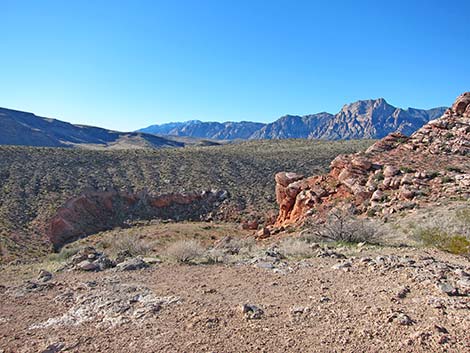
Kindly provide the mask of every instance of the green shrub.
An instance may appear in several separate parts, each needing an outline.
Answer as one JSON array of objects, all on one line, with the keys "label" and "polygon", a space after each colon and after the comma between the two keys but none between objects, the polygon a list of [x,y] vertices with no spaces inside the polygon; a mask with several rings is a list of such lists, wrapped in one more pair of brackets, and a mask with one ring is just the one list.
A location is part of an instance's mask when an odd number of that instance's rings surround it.
[{"label": "green shrub", "polygon": [[403,173],[412,173],[416,172],[416,170],[410,167],[405,166],[401,166],[403,167],[400,167],[400,171]]},{"label": "green shrub", "polygon": [[453,172],[462,173],[462,172],[461,168],[454,166],[449,166],[445,168],[447,169],[446,170],[450,172]]},{"label": "green shrub", "polygon": [[383,179],[385,178],[383,172],[380,172],[374,175],[374,180],[378,182],[379,181],[385,180]]},{"label": "green shrub", "polygon": [[445,176],[441,178],[442,183],[449,183],[455,180],[451,177],[449,176]]},{"label": "green shrub", "polygon": [[465,236],[461,235],[452,235],[448,233],[439,227],[435,226],[437,227],[419,228],[415,231],[415,237],[420,241],[426,246],[438,248],[439,249],[450,253],[462,255],[470,253],[470,241]]},{"label": "green shrub", "polygon": [[64,247],[59,251],[61,252],[51,254],[49,257],[50,260],[53,261],[63,262],[67,260],[79,252],[80,248],[81,247]]}]

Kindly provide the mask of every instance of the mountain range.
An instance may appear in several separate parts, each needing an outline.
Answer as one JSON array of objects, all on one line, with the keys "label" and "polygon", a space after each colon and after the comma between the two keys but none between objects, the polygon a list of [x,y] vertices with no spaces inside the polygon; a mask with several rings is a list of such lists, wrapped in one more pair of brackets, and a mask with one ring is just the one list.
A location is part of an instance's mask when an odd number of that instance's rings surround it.
[{"label": "mountain range", "polygon": [[372,100],[364,100],[345,105],[337,115],[324,112],[305,116],[287,115],[267,124],[247,121],[235,122],[204,122],[195,120],[150,126],[134,132],[120,132],[97,127],[73,124],[54,119],[40,117],[30,113],[10,109],[0,108],[0,145],[18,145],[52,147],[117,148],[147,148],[180,147],[187,145],[209,145],[218,144],[217,140],[281,139],[292,138],[301,138],[335,140],[342,139],[381,138],[396,131],[409,135],[428,122],[441,116],[446,108],[440,107],[427,110],[410,108],[406,109],[397,108],[387,103],[383,98]]},{"label": "mountain range", "polygon": [[251,122],[203,122],[198,120],[149,126],[137,131],[159,135],[188,136],[198,138],[230,140],[239,139],[271,139],[302,138],[335,140],[340,139],[381,138],[396,130],[408,136],[429,121],[440,117],[445,111],[446,107],[440,107],[427,110],[410,108],[406,109],[397,108],[387,103],[383,98],[371,100],[362,100],[346,105],[336,115],[324,112],[302,116],[294,115],[286,115],[271,123],[266,124]]},{"label": "mountain range", "polygon": [[[171,137],[167,138],[141,132],[119,132],[97,127],[73,124],[54,119],[40,117],[30,113],[10,109],[0,108],[0,145],[16,145],[50,147],[71,147],[100,148],[151,148],[174,147],[182,147],[188,144],[204,144],[205,142],[198,139],[193,139],[189,137]],[[207,141],[208,144],[212,142]]]}]

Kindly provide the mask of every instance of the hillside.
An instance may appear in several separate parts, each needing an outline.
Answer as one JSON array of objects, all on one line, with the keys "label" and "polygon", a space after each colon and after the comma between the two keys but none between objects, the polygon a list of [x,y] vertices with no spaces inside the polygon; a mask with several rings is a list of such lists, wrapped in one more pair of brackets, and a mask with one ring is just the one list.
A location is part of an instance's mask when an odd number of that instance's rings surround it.
[{"label": "hillside", "polygon": [[344,106],[341,111],[336,114],[332,114],[325,112],[303,116],[291,115],[286,115],[271,123],[267,124],[248,122],[204,122],[196,120],[158,125],[152,125],[138,131],[160,135],[190,136],[200,138],[229,140],[238,139],[275,139],[298,138],[323,139],[332,140],[342,139],[381,138],[392,132],[400,132],[408,136],[429,121],[441,116],[445,109],[444,107],[435,108],[427,110],[410,108],[406,109],[397,108],[387,103],[383,98],[372,100],[362,100]]},{"label": "hillside", "polygon": [[277,226],[308,220],[312,215],[316,218],[339,206],[348,208],[357,214],[377,215],[386,217],[397,212],[420,208],[430,208],[451,200],[467,201],[470,195],[470,91],[458,97],[453,105],[440,118],[430,121],[409,137],[399,133],[393,133],[378,141],[364,152],[336,157],[331,164],[329,173],[325,175],[315,175],[305,178],[301,175],[293,173],[280,173],[276,175],[276,193],[280,209]]},{"label": "hillside", "polygon": [[227,218],[240,219],[243,215],[253,213],[260,217],[267,211],[275,209],[274,188],[272,181],[276,173],[283,170],[299,170],[306,174],[315,174],[323,172],[333,158],[339,154],[350,153],[367,148],[373,141],[348,141],[328,142],[301,140],[257,141],[211,147],[190,147],[182,149],[95,151],[77,149],[0,146],[0,225],[4,257],[17,252],[22,248],[28,249],[35,240],[38,248],[44,249],[45,231],[49,221],[66,201],[85,192],[102,192],[112,190],[134,194],[144,190],[151,194],[180,193],[215,189],[229,191],[229,200],[226,208]]},{"label": "hillside", "polygon": [[108,130],[102,128],[72,124],[54,119],[39,117],[34,114],[2,108],[0,108],[0,145],[13,145],[55,147],[118,148],[150,148],[173,147],[183,147],[184,143],[161,137],[149,134],[132,132],[127,133]]}]

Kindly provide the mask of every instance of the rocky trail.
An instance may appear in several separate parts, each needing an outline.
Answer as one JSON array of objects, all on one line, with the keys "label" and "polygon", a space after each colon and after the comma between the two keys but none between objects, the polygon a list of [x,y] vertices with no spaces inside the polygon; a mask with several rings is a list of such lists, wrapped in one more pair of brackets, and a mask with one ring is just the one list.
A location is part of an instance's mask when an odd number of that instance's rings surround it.
[{"label": "rocky trail", "polygon": [[95,272],[69,268],[52,274],[42,270],[38,278],[18,278],[15,267],[3,272],[0,302],[0,347],[3,352],[301,352],[465,352],[470,350],[470,264],[465,259],[435,251],[406,248],[372,248],[360,246],[351,250],[318,247],[313,257],[301,260],[285,259],[273,247],[248,260],[229,265],[194,265],[152,264],[139,269],[126,270],[110,268]]}]

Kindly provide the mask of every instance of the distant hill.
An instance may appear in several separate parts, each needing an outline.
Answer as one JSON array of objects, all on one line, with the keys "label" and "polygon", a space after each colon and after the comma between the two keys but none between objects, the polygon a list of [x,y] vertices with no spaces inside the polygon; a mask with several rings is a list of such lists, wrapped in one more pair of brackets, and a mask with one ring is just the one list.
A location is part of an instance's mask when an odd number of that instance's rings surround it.
[{"label": "distant hill", "polygon": [[160,135],[190,136],[199,138],[232,140],[237,139],[271,139],[302,138],[336,140],[341,139],[381,138],[392,132],[400,132],[406,135],[411,134],[429,121],[440,117],[445,111],[446,107],[440,107],[427,110],[410,108],[406,109],[397,108],[387,103],[383,98],[371,100],[363,100],[345,105],[339,113],[333,114],[325,112],[303,116],[291,115],[286,115],[271,123],[267,124],[248,122],[203,122],[198,120],[149,126],[138,131]]},{"label": "distant hill", "polygon": [[265,126],[266,124],[246,121],[238,122],[227,122],[223,123],[215,122],[204,122],[197,120],[190,120],[192,121],[163,124],[161,125],[154,125],[138,130],[140,132],[149,133],[159,135],[187,136],[200,138],[224,140],[245,139],[249,139],[255,133]]},{"label": "distant hill", "polygon": [[118,132],[96,127],[72,124],[58,120],[40,117],[30,113],[2,108],[0,108],[0,145],[16,145],[50,147],[76,147],[99,148],[150,148],[173,147],[183,147],[185,143],[166,138],[140,132]]}]

